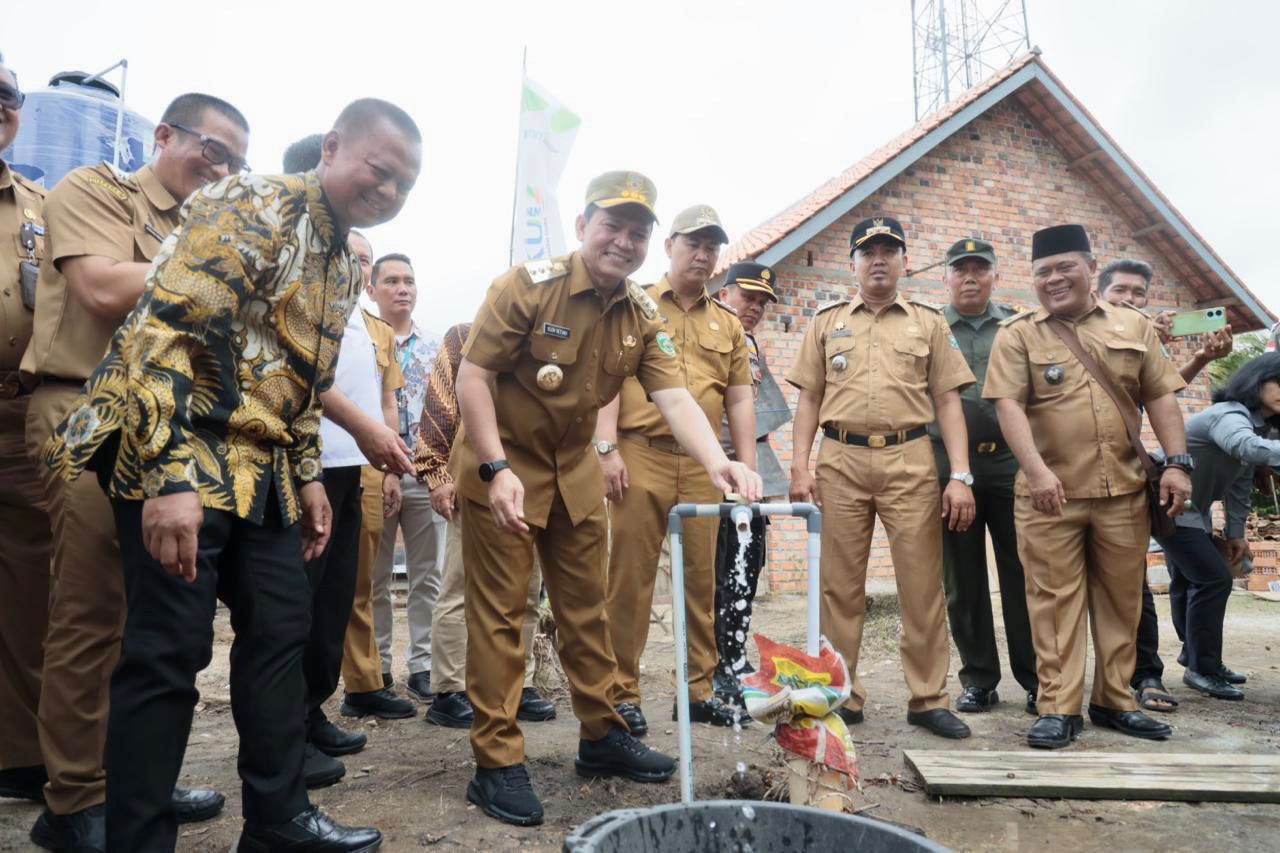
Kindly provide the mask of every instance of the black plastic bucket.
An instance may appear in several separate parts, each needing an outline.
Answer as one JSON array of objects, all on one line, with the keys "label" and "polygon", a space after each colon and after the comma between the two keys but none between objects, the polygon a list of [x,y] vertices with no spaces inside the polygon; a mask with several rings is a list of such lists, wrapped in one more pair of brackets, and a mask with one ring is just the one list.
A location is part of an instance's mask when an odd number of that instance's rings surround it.
[{"label": "black plastic bucket", "polygon": [[812,853],[855,851],[862,853],[917,853],[921,851],[948,851],[945,847],[888,824],[857,816],[782,803],[740,800],[720,800],[611,811],[590,819],[569,835],[562,846],[565,853],[774,853],[779,850]]}]

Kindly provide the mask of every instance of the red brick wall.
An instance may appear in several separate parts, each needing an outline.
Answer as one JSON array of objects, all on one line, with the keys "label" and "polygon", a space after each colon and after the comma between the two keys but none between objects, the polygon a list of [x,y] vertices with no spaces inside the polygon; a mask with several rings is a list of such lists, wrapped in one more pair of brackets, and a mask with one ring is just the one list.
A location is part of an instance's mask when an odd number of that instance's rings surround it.
[{"label": "red brick wall", "polygon": [[[975,235],[995,244],[1001,276],[994,299],[1021,307],[1037,305],[1029,276],[1031,235],[1040,227],[1076,221],[1087,227],[1099,265],[1121,257],[1137,257],[1152,264],[1156,272],[1149,311],[1191,304],[1196,299],[1151,247],[1131,236],[1137,226],[1116,212],[1101,189],[1067,168],[1067,159],[1020,105],[1007,100],[984,113],[776,266],[782,299],[757,333],[775,377],[785,377],[814,311],[831,301],[846,298],[849,292],[848,243],[851,226],[866,215],[887,214],[897,217],[906,228],[910,266],[917,270],[938,263],[954,240]],[[786,519],[771,528],[768,576],[769,591],[787,593],[804,591],[805,535],[802,523]],[[902,291],[938,304],[946,302],[939,266],[902,280]],[[893,569],[883,531],[878,526],[868,568],[869,577],[892,578]],[[1182,397],[1185,411],[1196,411],[1206,405],[1209,389],[1203,374]],[[785,471],[791,464],[790,424],[771,438]],[[1180,341],[1171,348],[1175,363],[1183,364],[1191,349]],[[779,318],[784,314],[792,316],[791,330],[786,332]],[[794,411],[795,389],[783,383]]]}]

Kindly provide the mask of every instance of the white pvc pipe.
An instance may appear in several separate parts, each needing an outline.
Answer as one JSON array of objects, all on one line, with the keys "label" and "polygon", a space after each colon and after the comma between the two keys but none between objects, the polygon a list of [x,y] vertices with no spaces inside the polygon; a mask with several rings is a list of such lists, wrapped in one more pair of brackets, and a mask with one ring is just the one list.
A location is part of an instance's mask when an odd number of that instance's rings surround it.
[{"label": "white pvc pipe", "polygon": [[816,657],[819,653],[821,576],[820,568],[821,546],[821,532],[811,531],[808,537],[808,546],[807,561],[808,565],[807,596],[807,654]]},{"label": "white pvc pipe", "polygon": [[691,733],[691,724],[689,714],[687,634],[685,608],[685,592],[683,546],[683,537],[681,533],[671,532],[671,574],[673,598],[672,605],[677,684],[676,689],[676,698],[681,798],[683,803],[691,803],[693,799],[693,783]]}]

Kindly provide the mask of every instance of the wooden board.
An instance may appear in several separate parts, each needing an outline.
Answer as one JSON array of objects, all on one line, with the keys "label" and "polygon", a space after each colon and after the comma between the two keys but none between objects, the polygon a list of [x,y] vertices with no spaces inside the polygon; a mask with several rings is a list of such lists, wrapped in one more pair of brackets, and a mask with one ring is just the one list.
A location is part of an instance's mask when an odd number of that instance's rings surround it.
[{"label": "wooden board", "polygon": [[1280,755],[1142,753],[1052,752],[1029,750],[1016,752],[978,751],[905,751],[905,763],[922,777],[928,795],[1203,801],[1280,803]]}]

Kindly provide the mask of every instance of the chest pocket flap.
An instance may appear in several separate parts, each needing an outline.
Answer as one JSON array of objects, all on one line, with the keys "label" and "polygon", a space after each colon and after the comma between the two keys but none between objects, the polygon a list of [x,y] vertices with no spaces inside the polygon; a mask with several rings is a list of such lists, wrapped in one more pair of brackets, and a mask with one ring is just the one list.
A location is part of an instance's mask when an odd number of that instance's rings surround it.
[{"label": "chest pocket flap", "polygon": [[578,343],[571,339],[561,339],[552,337],[536,331],[530,338],[530,346],[529,350],[532,357],[539,362],[562,365],[571,365],[577,360]]},{"label": "chest pocket flap", "polygon": [[893,347],[895,351],[901,354],[919,357],[925,357],[929,355],[929,347],[927,343],[924,339],[917,337],[904,337],[896,339],[893,343]]},{"label": "chest pocket flap", "polygon": [[1040,365],[1045,365],[1062,364],[1067,358],[1069,352],[1063,347],[1048,349],[1033,349],[1028,352],[1028,358],[1033,364]]},{"label": "chest pocket flap", "polygon": [[709,330],[701,330],[698,334],[698,342],[704,348],[722,354],[726,354],[733,351],[733,345],[727,334],[723,333],[713,332]]}]

